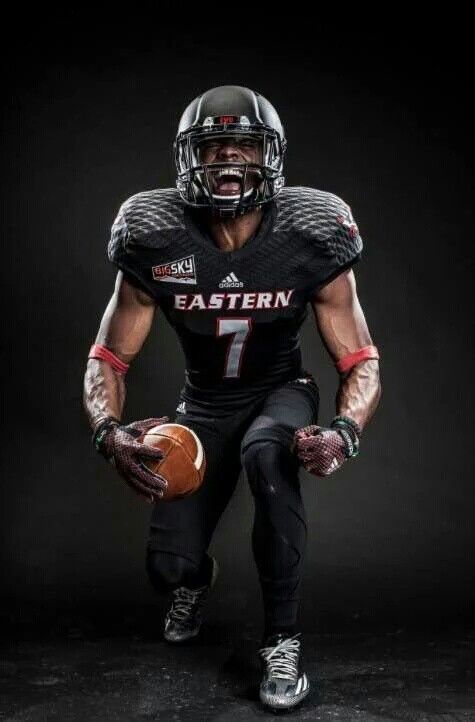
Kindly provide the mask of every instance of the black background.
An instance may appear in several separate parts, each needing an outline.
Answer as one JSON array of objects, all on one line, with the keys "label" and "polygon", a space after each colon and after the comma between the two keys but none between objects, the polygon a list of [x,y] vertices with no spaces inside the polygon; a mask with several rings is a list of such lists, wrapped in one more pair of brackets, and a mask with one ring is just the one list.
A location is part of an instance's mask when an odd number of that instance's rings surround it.
[{"label": "black background", "polygon": [[[110,227],[121,202],[137,191],[175,184],[171,147],[180,114],[191,99],[207,88],[226,83],[249,86],[265,95],[277,108],[287,131],[286,183],[334,191],[350,204],[365,244],[363,259],[355,269],[360,299],[374,340],[381,352],[382,402],[363,439],[361,455],[327,481],[301,474],[310,525],[302,619],[307,629],[335,624],[443,625],[470,620],[473,608],[473,320],[473,201],[470,41],[466,19],[433,15],[415,21],[410,11],[399,6],[369,17],[346,14],[342,8],[307,15],[302,6],[224,9],[161,3],[166,19],[151,4],[120,10],[68,9],[54,15],[16,13],[4,31],[2,215],[2,362],[4,423],[2,437],[2,571],[6,619],[42,619],[62,608],[81,610],[104,606],[139,609],[156,603],[143,567],[149,510],[93,451],[82,403],[82,383],[87,353],[112,290],[116,272],[105,256]],[[252,498],[243,477],[221,521],[211,547],[222,565],[219,599],[222,619],[260,615],[260,598],[250,545]],[[184,367],[177,340],[159,312],[152,333],[128,374],[127,420],[174,413]],[[319,381],[322,397],[321,423],[331,420],[338,379],[309,314],[302,340],[305,363]]]}]

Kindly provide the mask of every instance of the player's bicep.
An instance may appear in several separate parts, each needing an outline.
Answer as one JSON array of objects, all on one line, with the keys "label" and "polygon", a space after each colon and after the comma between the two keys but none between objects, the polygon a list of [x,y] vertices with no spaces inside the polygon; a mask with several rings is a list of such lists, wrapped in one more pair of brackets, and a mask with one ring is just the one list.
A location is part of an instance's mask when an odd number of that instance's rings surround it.
[{"label": "player's bicep", "polygon": [[130,363],[140,350],[150,331],[156,310],[156,303],[149,295],[137,287],[128,282],[123,273],[119,271],[116,279],[115,288],[102,319],[95,343],[105,346],[126,363]]},{"label": "player's bicep", "polygon": [[365,346],[373,344],[367,325],[364,314],[357,295],[356,282],[353,270],[349,269],[339,275],[331,282],[318,291],[314,296],[311,303],[319,332],[326,349],[335,362],[347,355]]}]

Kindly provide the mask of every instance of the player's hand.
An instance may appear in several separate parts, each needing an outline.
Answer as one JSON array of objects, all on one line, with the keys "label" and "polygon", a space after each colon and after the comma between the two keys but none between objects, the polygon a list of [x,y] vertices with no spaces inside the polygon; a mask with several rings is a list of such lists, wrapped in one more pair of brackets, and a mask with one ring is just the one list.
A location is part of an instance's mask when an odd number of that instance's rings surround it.
[{"label": "player's hand", "polygon": [[301,463],[307,471],[318,476],[327,476],[341,467],[346,460],[345,449],[345,444],[339,433],[333,429],[325,428],[315,425],[311,425],[297,430],[294,437],[295,451]]},{"label": "player's hand", "polygon": [[325,477],[333,473],[341,467],[347,459],[357,455],[359,448],[359,439],[361,431],[357,424],[346,417],[337,417],[333,420],[331,429],[316,425],[312,425],[299,429],[295,432],[293,448],[303,466],[308,472],[318,476]]},{"label": "player's hand", "polygon": [[149,503],[153,503],[162,498],[168,484],[165,478],[147,468],[142,460],[150,459],[158,460],[163,458],[163,453],[160,449],[149,446],[140,442],[138,438],[144,436],[149,429],[169,421],[169,417],[165,416],[158,418],[151,418],[130,423],[126,425],[117,424],[112,426],[101,442],[100,450],[114,465],[119,473],[131,487]]}]

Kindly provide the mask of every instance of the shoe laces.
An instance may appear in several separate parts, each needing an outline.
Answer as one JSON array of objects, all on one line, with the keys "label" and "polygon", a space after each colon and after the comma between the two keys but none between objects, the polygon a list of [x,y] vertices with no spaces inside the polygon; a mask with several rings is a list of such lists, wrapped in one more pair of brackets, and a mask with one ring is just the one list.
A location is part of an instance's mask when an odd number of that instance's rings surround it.
[{"label": "shoe laces", "polygon": [[190,589],[186,587],[180,587],[172,591],[173,599],[172,606],[169,613],[169,617],[176,621],[182,623],[186,622],[192,612],[194,612],[199,608],[200,604],[204,599],[205,593],[208,589],[208,585],[206,585],[196,589]]},{"label": "shoe laces", "polygon": [[268,672],[271,677],[288,678],[295,680],[298,675],[298,661],[300,650],[300,640],[298,639],[300,632],[292,637],[285,638],[274,646],[262,647],[258,652],[266,662]]}]

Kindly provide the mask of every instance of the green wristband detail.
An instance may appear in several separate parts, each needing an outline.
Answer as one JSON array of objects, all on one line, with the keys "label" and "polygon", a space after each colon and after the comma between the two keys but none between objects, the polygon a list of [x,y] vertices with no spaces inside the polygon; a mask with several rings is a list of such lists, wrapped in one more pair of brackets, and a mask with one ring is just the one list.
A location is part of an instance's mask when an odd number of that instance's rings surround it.
[{"label": "green wristband detail", "polygon": [[336,425],[340,426],[344,428],[349,426],[359,438],[362,433],[361,429],[358,424],[354,420],[349,417],[341,415],[337,415],[339,416],[335,416],[332,422],[332,425]]},{"label": "green wristband detail", "polygon": [[347,450],[347,457],[350,458],[357,456],[359,452],[361,430],[358,424],[353,419],[340,415],[334,418],[330,427],[337,429],[345,442]]},{"label": "green wristband detail", "polygon": [[113,417],[109,417],[99,424],[95,430],[92,437],[92,442],[96,450],[107,458],[108,457],[103,448],[102,445],[105,438],[108,434],[111,429],[112,428],[120,425],[120,421]]}]

